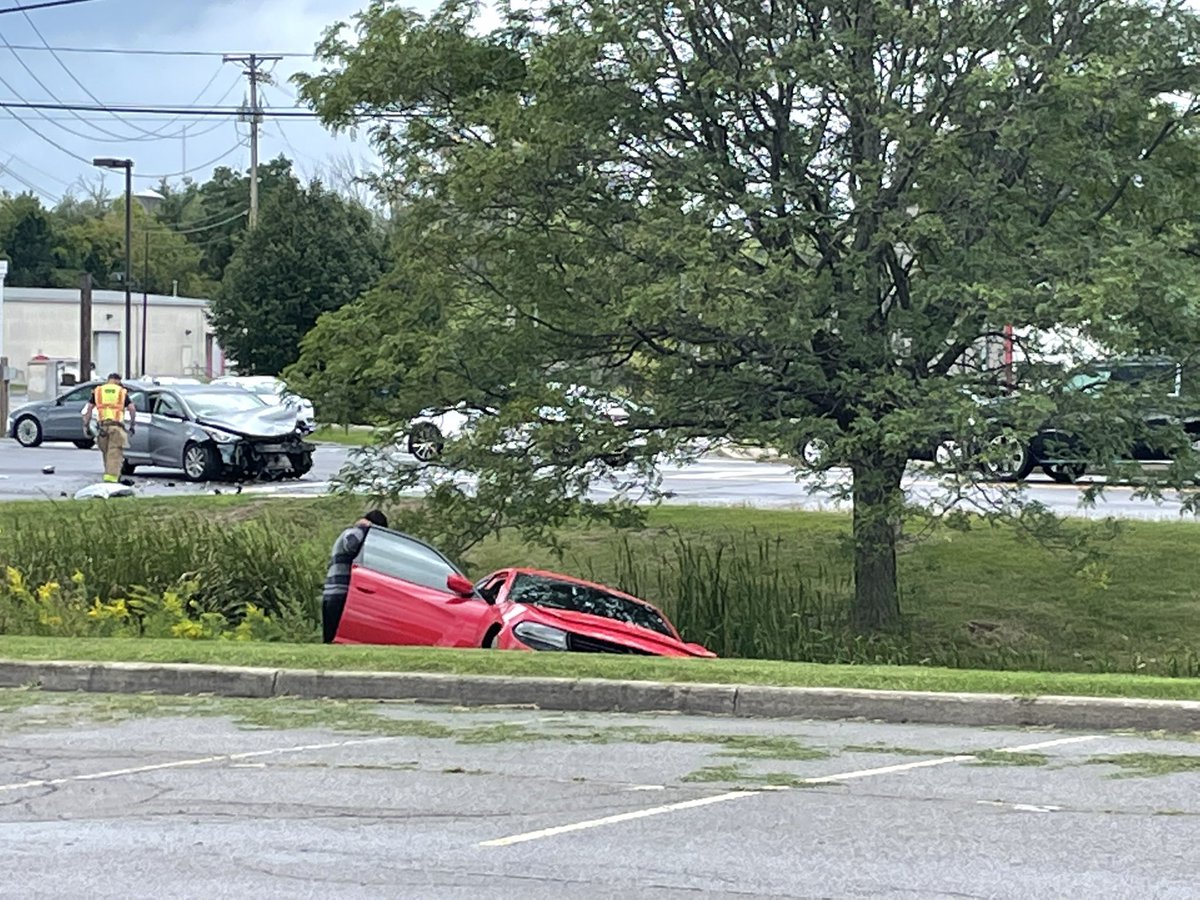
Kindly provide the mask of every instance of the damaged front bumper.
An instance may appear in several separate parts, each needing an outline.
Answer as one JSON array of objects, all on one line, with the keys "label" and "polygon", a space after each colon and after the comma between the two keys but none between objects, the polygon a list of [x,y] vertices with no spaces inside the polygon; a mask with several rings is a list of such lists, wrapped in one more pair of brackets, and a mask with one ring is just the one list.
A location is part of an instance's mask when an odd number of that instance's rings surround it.
[{"label": "damaged front bumper", "polygon": [[264,438],[240,437],[217,445],[220,454],[222,466],[227,476],[239,480],[277,480],[303,477],[311,468],[315,445],[295,435],[284,438]]}]

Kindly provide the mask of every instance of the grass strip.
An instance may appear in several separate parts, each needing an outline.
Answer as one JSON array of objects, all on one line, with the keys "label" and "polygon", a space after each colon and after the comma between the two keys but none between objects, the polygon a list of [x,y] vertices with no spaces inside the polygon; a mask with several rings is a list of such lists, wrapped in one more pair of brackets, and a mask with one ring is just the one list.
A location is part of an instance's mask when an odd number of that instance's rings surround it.
[{"label": "grass strip", "polygon": [[908,666],[837,665],[737,659],[693,660],[425,648],[103,638],[86,639],[0,636],[0,660],[50,660],[188,663],[281,668],[410,672],[527,677],[601,678],[646,681],[988,693],[1023,696],[1056,695],[1159,699],[1200,700],[1200,679],[1138,675],[991,671]]}]

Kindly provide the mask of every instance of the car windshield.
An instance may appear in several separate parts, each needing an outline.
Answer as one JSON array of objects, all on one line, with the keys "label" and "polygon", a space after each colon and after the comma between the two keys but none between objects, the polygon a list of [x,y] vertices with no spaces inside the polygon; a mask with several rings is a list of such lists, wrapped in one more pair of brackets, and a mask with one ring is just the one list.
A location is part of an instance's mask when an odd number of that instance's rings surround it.
[{"label": "car windshield", "polygon": [[570,581],[529,574],[517,575],[509,595],[510,601],[541,607],[579,612],[606,618],[648,629],[673,638],[675,634],[662,616],[648,605],[593,587]]},{"label": "car windshield", "polygon": [[188,405],[197,416],[217,416],[225,413],[250,411],[264,408],[267,404],[254,394],[233,390],[217,392],[189,393],[185,398]]},{"label": "car windshield", "polygon": [[1176,367],[1171,364],[1146,363],[1138,363],[1116,364],[1109,366],[1102,366],[1075,374],[1068,382],[1068,390],[1079,391],[1096,389],[1108,383],[1151,386],[1162,385],[1168,394],[1175,391]]}]

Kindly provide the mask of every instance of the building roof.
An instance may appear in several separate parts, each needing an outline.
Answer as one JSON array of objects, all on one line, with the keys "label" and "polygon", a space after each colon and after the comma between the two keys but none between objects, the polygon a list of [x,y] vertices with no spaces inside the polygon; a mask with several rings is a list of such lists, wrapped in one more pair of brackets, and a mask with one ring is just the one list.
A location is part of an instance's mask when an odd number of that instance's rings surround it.
[{"label": "building roof", "polygon": [[[59,303],[78,305],[80,301],[80,292],[78,288],[70,289],[48,288],[23,288],[6,286],[3,291],[4,302],[28,302],[54,304]],[[196,298],[149,294],[145,297],[149,306],[173,306],[197,308],[207,308],[210,301],[205,298]],[[92,290],[92,304],[124,304],[126,295],[123,290]],[[142,292],[134,291],[133,296],[139,306],[142,301]]]}]

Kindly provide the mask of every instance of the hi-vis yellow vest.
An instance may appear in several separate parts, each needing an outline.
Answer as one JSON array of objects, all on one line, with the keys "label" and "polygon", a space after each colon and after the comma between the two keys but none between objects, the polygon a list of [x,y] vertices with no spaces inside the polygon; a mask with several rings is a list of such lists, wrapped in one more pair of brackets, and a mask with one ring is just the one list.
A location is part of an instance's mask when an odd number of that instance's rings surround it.
[{"label": "hi-vis yellow vest", "polygon": [[92,397],[100,423],[113,421],[122,422],[127,400],[127,390],[119,384],[111,384],[107,383],[97,386]]}]

